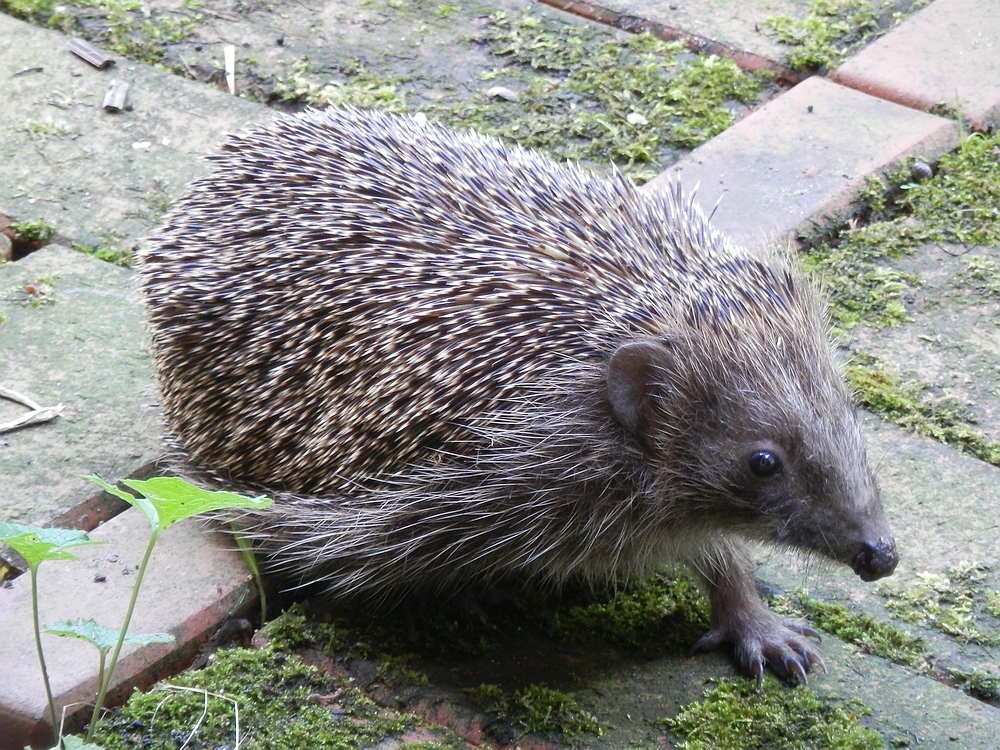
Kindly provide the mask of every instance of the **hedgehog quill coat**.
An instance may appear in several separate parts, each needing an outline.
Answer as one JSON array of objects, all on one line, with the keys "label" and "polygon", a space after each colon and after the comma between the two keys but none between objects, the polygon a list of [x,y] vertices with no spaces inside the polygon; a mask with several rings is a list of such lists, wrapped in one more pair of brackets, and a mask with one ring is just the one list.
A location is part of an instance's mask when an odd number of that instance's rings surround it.
[{"label": "hedgehog quill coat", "polygon": [[604,578],[641,573],[670,560],[686,561],[701,575],[712,599],[713,625],[701,646],[732,642],[741,665],[760,676],[764,665],[799,680],[819,658],[801,624],[780,620],[758,601],[746,539],[800,547],[849,565],[866,581],[891,573],[897,560],[850,398],[826,337],[822,309],[812,289],[781,253],[747,251],[722,237],[677,189],[641,192],[619,174],[604,180],[472,133],[458,133],[403,117],[336,109],[292,116],[225,142],[212,173],[196,182],[141,253],[140,264],[165,415],[173,441],[191,466],[227,485],[268,491],[277,497],[272,510],[243,519],[267,559],[295,583],[318,583],[333,595],[389,596],[402,591],[447,588],[515,572],[557,583],[573,576]]}]

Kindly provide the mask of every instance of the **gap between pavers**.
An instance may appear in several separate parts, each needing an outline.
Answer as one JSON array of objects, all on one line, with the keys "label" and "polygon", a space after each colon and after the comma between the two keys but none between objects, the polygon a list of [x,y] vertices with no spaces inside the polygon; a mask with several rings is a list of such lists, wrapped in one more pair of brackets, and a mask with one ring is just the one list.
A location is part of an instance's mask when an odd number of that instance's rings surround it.
[{"label": "gap between pavers", "polygon": [[866,93],[924,111],[939,106],[967,119],[978,129],[996,127],[1000,118],[1000,3],[995,0],[935,0],[887,35],[864,49],[836,69],[830,76],[833,80]]},{"label": "gap between pavers", "polygon": [[697,187],[697,199],[707,214],[718,204],[712,223],[738,241],[752,245],[784,238],[804,228],[808,223],[844,210],[870,175],[908,156],[918,155],[931,159],[954,149],[960,140],[957,123],[872,97],[815,76],[790,89],[696,150],[646,185],[654,190],[677,178],[688,192]]},{"label": "gap between pavers", "polygon": [[[225,534],[207,532],[202,521],[188,518],[164,532],[154,550],[130,628],[135,633],[167,632],[176,637],[176,643],[124,648],[109,697],[113,705],[124,700],[135,687],[145,688],[185,667],[216,630],[220,621],[231,615],[240,615],[253,605],[256,589],[238,551]],[[39,567],[40,622],[44,625],[63,620],[93,618],[100,624],[115,628],[121,623],[150,532],[147,518],[132,508],[91,532],[90,538],[106,544],[74,548],[79,561],[49,561]],[[49,733],[47,705],[31,628],[30,580],[26,574],[0,590],[0,660],[4,680],[0,690],[0,750],[20,750],[28,743],[44,748]],[[92,646],[81,640],[42,635],[54,697],[60,711],[66,706],[69,725],[75,729],[89,718],[91,704],[96,694],[97,655]]]}]

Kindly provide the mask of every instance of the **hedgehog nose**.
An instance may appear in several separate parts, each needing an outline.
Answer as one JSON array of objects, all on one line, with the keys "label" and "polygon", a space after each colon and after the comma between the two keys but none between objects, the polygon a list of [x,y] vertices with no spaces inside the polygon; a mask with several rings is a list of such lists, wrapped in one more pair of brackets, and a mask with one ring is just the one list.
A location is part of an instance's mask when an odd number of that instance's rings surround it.
[{"label": "hedgehog nose", "polygon": [[895,569],[899,560],[893,537],[881,537],[874,544],[867,541],[853,559],[851,568],[865,581],[873,581],[891,575]]}]

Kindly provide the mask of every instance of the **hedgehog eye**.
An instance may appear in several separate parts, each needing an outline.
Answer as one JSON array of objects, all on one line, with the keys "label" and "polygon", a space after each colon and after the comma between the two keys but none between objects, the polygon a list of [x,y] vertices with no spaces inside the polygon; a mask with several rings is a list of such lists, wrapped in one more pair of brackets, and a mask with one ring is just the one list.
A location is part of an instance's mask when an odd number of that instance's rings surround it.
[{"label": "hedgehog eye", "polygon": [[748,461],[750,470],[755,476],[763,478],[774,476],[781,471],[781,461],[775,453],[765,450],[761,450],[751,454]]}]

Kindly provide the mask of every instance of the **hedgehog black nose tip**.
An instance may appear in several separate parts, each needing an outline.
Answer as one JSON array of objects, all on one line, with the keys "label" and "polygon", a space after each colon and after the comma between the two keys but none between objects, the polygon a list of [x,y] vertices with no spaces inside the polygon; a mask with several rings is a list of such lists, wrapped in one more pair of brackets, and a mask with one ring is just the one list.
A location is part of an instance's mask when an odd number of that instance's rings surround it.
[{"label": "hedgehog black nose tip", "polygon": [[865,581],[873,581],[891,575],[897,566],[899,559],[893,538],[880,537],[875,543],[865,542],[860,550],[853,559],[851,568]]}]

